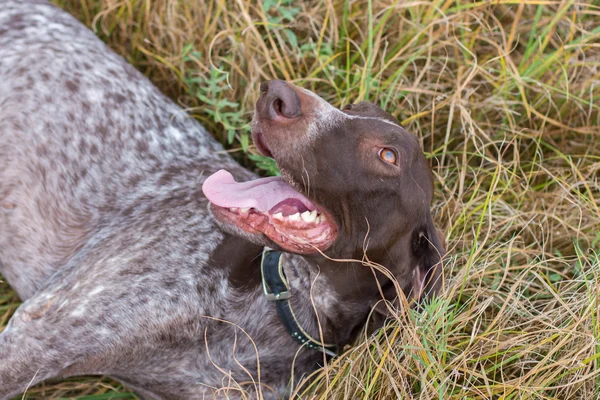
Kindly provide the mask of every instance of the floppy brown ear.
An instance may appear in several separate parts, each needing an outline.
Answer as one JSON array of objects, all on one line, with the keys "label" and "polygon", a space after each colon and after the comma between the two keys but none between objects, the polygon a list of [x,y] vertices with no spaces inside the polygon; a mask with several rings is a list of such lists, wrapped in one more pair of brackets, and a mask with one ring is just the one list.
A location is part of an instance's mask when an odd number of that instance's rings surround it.
[{"label": "floppy brown ear", "polygon": [[436,228],[432,221],[430,221],[426,240],[428,246],[423,246],[424,250],[420,261],[422,270],[425,271],[424,289],[419,300],[430,297],[439,293],[443,285],[443,281],[442,268],[443,270],[442,260],[446,252],[445,247],[446,247],[445,236],[442,231]]},{"label": "floppy brown ear", "polygon": [[[445,238],[443,232],[435,227],[430,217],[424,227],[414,231],[411,246],[413,265],[413,282],[410,297],[419,301],[429,298],[439,293],[443,285],[442,264],[442,260],[445,253]],[[391,317],[390,307],[383,299],[379,299],[373,306],[372,324],[375,329],[382,326],[386,318]],[[392,282],[388,282],[382,289],[383,298],[391,302],[393,308],[398,309],[399,304],[396,289]]]}]

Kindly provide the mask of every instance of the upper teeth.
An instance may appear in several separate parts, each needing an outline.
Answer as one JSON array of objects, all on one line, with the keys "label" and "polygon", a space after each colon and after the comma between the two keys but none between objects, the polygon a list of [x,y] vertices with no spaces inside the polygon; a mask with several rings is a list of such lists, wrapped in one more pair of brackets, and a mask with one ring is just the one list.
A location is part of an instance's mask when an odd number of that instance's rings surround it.
[{"label": "upper teeth", "polygon": [[296,221],[303,221],[307,223],[312,223],[317,224],[325,221],[325,215],[318,215],[317,210],[309,211],[308,210],[301,213],[297,212],[297,213],[285,216],[280,212],[273,214],[272,217],[273,219],[281,221],[287,220]]},{"label": "upper teeth", "polygon": [[288,216],[288,220],[289,219],[293,221],[299,221],[300,219],[300,213],[296,212],[298,213],[293,214]]},{"label": "upper teeth", "polygon": [[[282,221],[286,219],[293,221],[298,221],[302,220],[307,223],[313,223],[318,224],[325,221],[326,219],[324,215],[318,215],[317,210],[313,210],[311,211],[307,210],[301,213],[297,212],[288,216],[284,216],[282,212],[279,212],[272,215],[274,219]],[[238,212],[238,211],[242,214],[246,214],[251,208],[237,208],[233,207],[229,209],[234,212]]]},{"label": "upper teeth", "polygon": [[314,210],[312,212],[307,210],[301,214],[302,219],[306,222],[313,222],[316,220],[317,216],[317,212],[318,211]]}]

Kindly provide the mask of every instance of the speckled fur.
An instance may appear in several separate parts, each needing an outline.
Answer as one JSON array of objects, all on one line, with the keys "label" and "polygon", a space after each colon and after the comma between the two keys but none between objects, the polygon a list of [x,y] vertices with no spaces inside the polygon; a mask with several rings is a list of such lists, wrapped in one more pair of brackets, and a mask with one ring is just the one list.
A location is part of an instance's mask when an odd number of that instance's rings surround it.
[{"label": "speckled fur", "polygon": [[[124,382],[147,398],[238,398],[240,387],[252,397],[278,398],[286,392],[294,356],[296,381],[323,361],[323,356],[307,349],[300,352],[279,323],[273,305],[264,300],[255,276],[237,285],[230,275],[236,260],[214,261],[218,247],[229,245],[240,254],[258,255],[260,247],[218,230],[200,188],[206,176],[224,167],[240,181],[253,176],[233,161],[209,134],[125,61],[107,48],[94,34],[66,13],[41,1],[0,1],[0,271],[24,301],[0,336],[0,399],[8,398],[43,380],[83,374],[106,374]],[[297,304],[299,314],[310,314],[313,306]],[[260,375],[256,356],[260,354]]]}]

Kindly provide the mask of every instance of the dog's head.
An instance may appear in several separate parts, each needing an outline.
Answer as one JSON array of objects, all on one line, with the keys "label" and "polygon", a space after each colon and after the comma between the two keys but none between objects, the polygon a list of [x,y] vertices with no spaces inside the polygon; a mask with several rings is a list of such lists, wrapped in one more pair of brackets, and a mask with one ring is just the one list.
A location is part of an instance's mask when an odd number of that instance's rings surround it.
[{"label": "dog's head", "polygon": [[252,134],[255,145],[261,153],[276,160],[282,177],[266,178],[238,184],[228,172],[220,171],[207,179],[202,189],[212,204],[212,212],[227,230],[243,235],[257,243],[312,257],[320,257],[322,252],[334,259],[363,259],[365,251],[369,259],[390,268],[406,294],[410,291],[417,296],[438,290],[440,286],[440,259],[445,249],[431,218],[430,209],[433,193],[433,182],[430,168],[416,137],[405,130],[394,117],[373,104],[364,102],[338,110],[313,93],[283,81],[269,81],[261,85],[261,95],[256,106]]}]

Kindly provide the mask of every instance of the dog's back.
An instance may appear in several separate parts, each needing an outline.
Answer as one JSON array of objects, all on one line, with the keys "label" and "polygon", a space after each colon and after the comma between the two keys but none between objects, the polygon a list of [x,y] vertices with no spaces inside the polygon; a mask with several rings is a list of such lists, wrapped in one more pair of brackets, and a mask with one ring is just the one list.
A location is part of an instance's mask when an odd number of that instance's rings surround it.
[{"label": "dog's back", "polygon": [[[222,149],[197,122],[191,119],[163,95],[142,75],[118,56],[107,49],[94,35],[69,16],[44,2],[7,1],[0,10],[0,263],[1,271],[22,298],[29,298],[59,268],[95,237],[101,228],[135,212],[142,212],[144,201],[149,199],[171,201],[180,193],[181,198],[198,195],[198,202],[204,202],[198,190],[205,176],[226,164],[240,170],[227,156],[216,154]],[[207,214],[202,203],[195,213]]]}]

